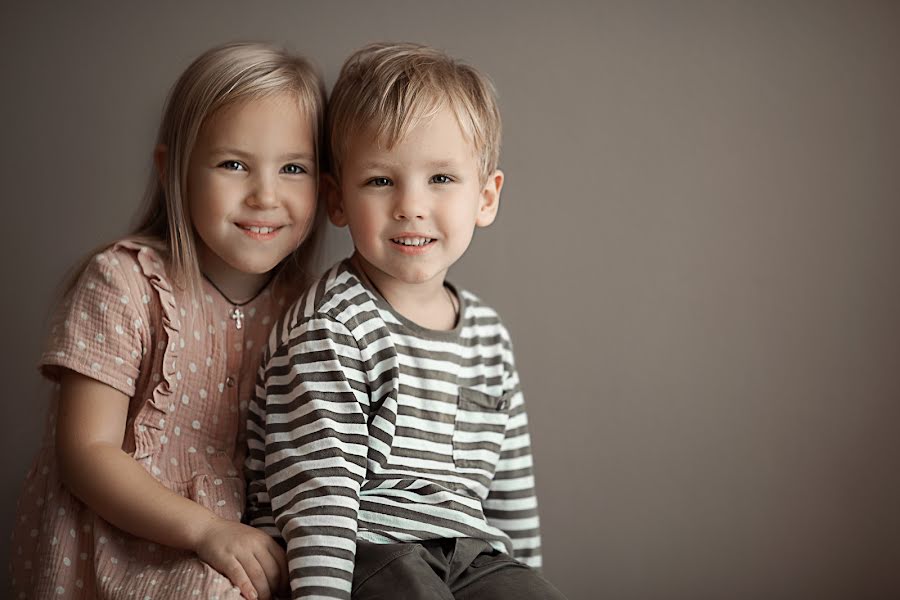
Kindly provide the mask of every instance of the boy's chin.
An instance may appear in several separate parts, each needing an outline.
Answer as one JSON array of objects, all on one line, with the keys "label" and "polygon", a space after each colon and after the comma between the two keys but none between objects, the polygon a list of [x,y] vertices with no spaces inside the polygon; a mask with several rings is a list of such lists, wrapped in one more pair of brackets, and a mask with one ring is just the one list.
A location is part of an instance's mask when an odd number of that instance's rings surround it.
[{"label": "boy's chin", "polygon": [[432,282],[437,278],[442,282],[448,270],[437,267],[406,267],[394,264],[383,264],[378,261],[369,261],[357,251],[355,258],[356,265],[362,268],[367,276],[371,279],[376,280],[385,278],[396,283],[407,285],[420,285]]}]

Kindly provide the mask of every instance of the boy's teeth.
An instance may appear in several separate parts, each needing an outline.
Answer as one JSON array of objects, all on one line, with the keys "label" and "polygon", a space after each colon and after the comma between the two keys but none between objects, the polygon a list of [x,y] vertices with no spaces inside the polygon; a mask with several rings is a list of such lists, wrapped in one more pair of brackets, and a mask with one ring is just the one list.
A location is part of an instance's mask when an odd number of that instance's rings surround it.
[{"label": "boy's teeth", "polygon": [[407,237],[405,238],[399,238],[391,240],[397,243],[407,246],[421,246],[434,240],[430,238],[415,238]]}]

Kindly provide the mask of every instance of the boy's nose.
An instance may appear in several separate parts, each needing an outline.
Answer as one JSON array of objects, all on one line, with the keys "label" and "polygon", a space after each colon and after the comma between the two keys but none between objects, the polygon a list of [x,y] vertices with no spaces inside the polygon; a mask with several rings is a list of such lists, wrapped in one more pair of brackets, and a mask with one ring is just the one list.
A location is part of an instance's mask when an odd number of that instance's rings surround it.
[{"label": "boy's nose", "polygon": [[406,220],[421,219],[425,217],[427,213],[427,208],[424,202],[420,200],[420,195],[413,190],[409,189],[398,189],[396,199],[394,206],[394,218],[398,220]]}]

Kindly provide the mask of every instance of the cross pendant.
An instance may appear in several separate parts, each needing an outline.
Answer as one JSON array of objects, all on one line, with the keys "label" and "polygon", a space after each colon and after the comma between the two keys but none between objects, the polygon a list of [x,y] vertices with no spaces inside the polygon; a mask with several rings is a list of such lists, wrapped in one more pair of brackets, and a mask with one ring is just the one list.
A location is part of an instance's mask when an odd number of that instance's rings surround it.
[{"label": "cross pendant", "polygon": [[235,307],[230,316],[235,322],[235,326],[238,330],[242,329],[244,315],[242,311],[239,307]]}]

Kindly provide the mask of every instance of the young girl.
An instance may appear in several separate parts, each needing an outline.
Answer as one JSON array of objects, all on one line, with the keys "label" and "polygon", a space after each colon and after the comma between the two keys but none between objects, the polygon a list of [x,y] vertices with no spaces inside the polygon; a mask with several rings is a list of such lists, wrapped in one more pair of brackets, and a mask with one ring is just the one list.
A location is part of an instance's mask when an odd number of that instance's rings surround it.
[{"label": "young girl", "polygon": [[154,156],[156,169],[146,213],[134,233],[86,261],[55,314],[40,370],[56,384],[42,449],[26,479],[12,542],[13,598],[268,598],[287,579],[284,552],[268,535],[241,523],[245,495],[243,475],[246,409],[269,328],[295,294],[305,288],[320,212],[317,200],[318,157],[324,98],[320,78],[306,61],[261,44],[233,44],[207,51],[185,70],[169,97]]}]

